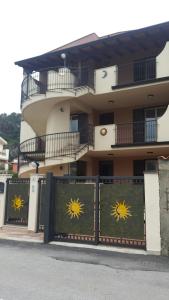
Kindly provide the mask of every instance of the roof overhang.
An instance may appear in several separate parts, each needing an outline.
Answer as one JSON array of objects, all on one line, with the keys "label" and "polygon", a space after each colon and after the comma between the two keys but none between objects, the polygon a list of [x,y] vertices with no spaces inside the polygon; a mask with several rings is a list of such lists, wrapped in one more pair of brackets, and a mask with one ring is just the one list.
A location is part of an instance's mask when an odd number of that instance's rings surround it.
[{"label": "roof overhang", "polygon": [[61,58],[61,53],[66,53],[67,57],[72,61],[77,61],[78,58],[83,59],[90,58],[99,61],[103,56],[108,59],[112,58],[112,56],[120,58],[127,53],[131,55],[137,51],[141,50],[144,51],[149,48],[160,48],[164,47],[166,41],[169,40],[169,22],[159,24],[139,29],[117,33],[101,37],[93,41],[69,47],[63,49],[62,47],[38,56],[23,60],[15,62],[16,65],[23,67],[26,71],[31,72],[35,70],[39,70],[47,68],[52,67],[58,66],[63,64],[63,60]]}]

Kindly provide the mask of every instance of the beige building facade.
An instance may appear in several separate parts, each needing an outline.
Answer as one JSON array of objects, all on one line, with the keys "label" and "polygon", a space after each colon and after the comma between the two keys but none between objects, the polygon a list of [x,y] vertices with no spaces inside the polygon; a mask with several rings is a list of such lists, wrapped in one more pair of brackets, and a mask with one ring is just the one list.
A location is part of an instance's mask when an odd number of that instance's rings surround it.
[{"label": "beige building facade", "polygon": [[24,71],[21,102],[22,118],[20,144],[20,160],[26,163],[20,165],[20,176],[27,177],[37,170],[33,167],[32,162],[38,163],[38,170],[39,174],[45,174],[50,171],[57,175],[78,175],[87,176],[91,175],[112,176],[142,176],[144,171],[157,171],[157,159],[162,156],[167,157],[169,153],[169,73],[169,22],[167,22],[146,28],[114,34],[100,38],[96,34],[86,37],[40,56],[16,62]]}]

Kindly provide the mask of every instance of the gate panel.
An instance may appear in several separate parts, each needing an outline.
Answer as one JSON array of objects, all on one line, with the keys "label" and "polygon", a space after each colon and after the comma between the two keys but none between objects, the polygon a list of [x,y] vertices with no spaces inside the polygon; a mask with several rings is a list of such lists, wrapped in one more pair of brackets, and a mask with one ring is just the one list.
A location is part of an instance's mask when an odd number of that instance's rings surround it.
[{"label": "gate panel", "polygon": [[56,179],[55,184],[55,197],[54,220],[54,236],[56,240],[78,241],[85,242],[95,242],[95,210],[94,205],[95,193],[94,184],[88,183],[76,183],[64,181],[58,183]]},{"label": "gate panel", "polygon": [[5,223],[7,224],[24,225],[28,225],[28,216],[29,200],[29,196],[30,180],[28,179],[18,179],[14,180],[10,179],[7,182],[7,187],[6,206],[6,210]]},{"label": "gate panel", "polygon": [[100,236],[99,241],[102,243],[131,246],[138,247],[145,247],[144,226],[144,189],[143,180],[127,179],[113,179],[105,184],[100,184]]}]

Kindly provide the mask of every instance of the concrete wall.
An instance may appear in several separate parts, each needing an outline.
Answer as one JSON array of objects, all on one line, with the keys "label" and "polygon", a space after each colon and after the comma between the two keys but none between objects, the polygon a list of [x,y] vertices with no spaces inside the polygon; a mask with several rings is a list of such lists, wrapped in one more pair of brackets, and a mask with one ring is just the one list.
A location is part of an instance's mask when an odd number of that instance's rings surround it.
[{"label": "concrete wall", "polygon": [[161,160],[160,158],[159,163],[159,179],[160,199],[160,216],[161,236],[161,248],[162,255],[166,255],[169,256],[169,160]]},{"label": "concrete wall", "polygon": [[165,46],[161,53],[156,57],[156,61],[157,65],[156,70],[156,78],[166,77],[169,76],[169,63],[168,65],[169,59],[169,41],[167,41]]},{"label": "concrete wall", "polygon": [[44,176],[37,174],[30,176],[30,181],[29,204],[28,221],[28,230],[35,232],[36,232],[37,228],[38,216],[38,209],[39,191],[39,185],[38,181],[40,177],[41,178]]},{"label": "concrete wall", "polygon": [[114,110],[114,123],[116,124],[120,124],[120,123],[124,124],[125,123],[129,123],[133,121],[133,109],[129,108],[124,108],[126,109],[118,109]]},{"label": "concrete wall", "polygon": [[[50,134],[63,132],[69,132],[70,130],[70,105],[67,101],[66,103],[60,103],[54,106],[54,107],[50,113],[47,121],[46,134]],[[52,150],[54,153],[52,154],[56,156],[57,149],[65,146],[67,145],[63,143],[68,143],[68,142],[67,138],[66,140],[63,135],[59,135],[59,145],[58,143],[57,136],[47,136],[46,143],[46,157],[48,157],[48,152],[49,152],[51,157]]]},{"label": "concrete wall", "polygon": [[68,132],[70,128],[70,103],[66,102],[62,103],[59,103],[53,107],[52,111],[50,113],[47,121],[46,134],[56,133],[61,132]]},{"label": "concrete wall", "polygon": [[[119,109],[113,109],[109,110],[108,113],[114,113],[114,124],[120,124],[129,123],[133,121],[133,109],[131,108],[121,108]],[[104,111],[103,111],[99,113],[98,111],[94,111],[93,114],[93,124],[95,125],[99,125],[99,115],[103,113],[104,113]],[[107,112],[107,111],[105,112],[106,114]]]},{"label": "concrete wall", "polygon": [[168,106],[163,116],[159,118],[157,124],[158,124],[157,129],[157,140],[158,142],[169,141],[169,131],[168,127],[169,121],[169,106]]},{"label": "concrete wall", "polygon": [[106,160],[112,160],[113,162],[113,170],[114,176],[133,176],[133,160],[129,158],[114,158],[113,160],[111,156],[107,156],[107,159],[104,158],[106,157],[95,158],[91,157],[89,161],[88,159],[88,163],[90,171],[90,172],[87,173],[88,176],[92,175],[95,176],[99,174],[99,161]]},{"label": "concrete wall", "polygon": [[152,172],[153,173],[147,172],[144,174],[145,194],[145,210],[146,224],[145,222],[146,230],[146,247],[147,251],[153,254],[160,254],[161,252],[161,246],[160,225],[160,206],[159,201],[160,203],[159,192],[159,182],[158,173]]},{"label": "concrete wall", "polygon": [[30,125],[25,121],[21,121],[20,137],[20,143],[24,142],[26,140],[36,137],[36,134]]},{"label": "concrete wall", "polygon": [[95,70],[95,90],[96,94],[101,94],[105,93],[112,92],[112,86],[116,86],[117,84],[117,67],[115,66],[110,66],[112,67],[103,68]]},{"label": "concrete wall", "polygon": [[76,85],[76,80],[77,80],[75,76],[70,70],[71,69],[66,68],[62,67],[64,68],[60,68],[58,71],[52,70],[47,72],[47,86],[48,90],[53,90],[57,88],[57,89],[74,88]]},{"label": "concrete wall", "polygon": [[[94,138],[94,149],[95,151],[100,150],[111,150],[111,145],[115,145],[115,126],[114,124],[112,125],[103,125],[97,126],[95,127]],[[102,133],[105,133],[105,135],[102,135]]]},{"label": "concrete wall", "polygon": [[114,176],[133,176],[133,160],[129,158],[117,158],[113,160],[114,164]]},{"label": "concrete wall", "polygon": [[121,65],[118,65],[118,85],[129,83],[133,82],[133,62],[128,62],[127,64],[127,62]]}]

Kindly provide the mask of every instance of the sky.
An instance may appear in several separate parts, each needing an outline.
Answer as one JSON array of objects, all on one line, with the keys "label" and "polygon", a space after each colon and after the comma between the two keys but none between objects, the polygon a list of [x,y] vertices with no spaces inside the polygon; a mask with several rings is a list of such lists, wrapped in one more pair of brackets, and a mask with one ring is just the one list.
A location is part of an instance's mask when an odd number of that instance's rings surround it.
[{"label": "sky", "polygon": [[14,64],[14,62],[20,60],[42,54],[93,32],[100,36],[122,31],[140,28],[164,22],[169,21],[169,4],[168,0],[144,0],[140,1],[136,0],[73,0],[0,0],[0,30],[1,34],[0,47],[0,64],[1,68],[0,77],[0,85],[1,89],[0,96],[0,114],[5,113],[20,112],[20,100],[22,76],[22,69]]}]

